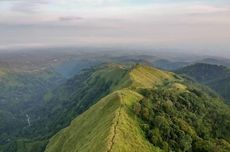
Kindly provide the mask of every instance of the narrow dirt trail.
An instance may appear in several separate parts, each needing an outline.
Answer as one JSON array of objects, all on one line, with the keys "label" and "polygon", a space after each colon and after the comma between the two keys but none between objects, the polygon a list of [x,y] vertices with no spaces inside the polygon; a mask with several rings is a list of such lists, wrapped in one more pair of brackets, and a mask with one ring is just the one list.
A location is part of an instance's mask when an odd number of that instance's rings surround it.
[{"label": "narrow dirt trail", "polygon": [[118,115],[116,115],[114,119],[117,119],[113,127],[113,135],[111,139],[111,144],[108,149],[107,152],[111,152],[113,147],[115,143],[115,137],[117,133],[117,128],[119,123],[121,112],[122,105],[123,103],[123,99],[121,94],[119,93],[118,95],[121,101],[121,104],[119,108]]}]

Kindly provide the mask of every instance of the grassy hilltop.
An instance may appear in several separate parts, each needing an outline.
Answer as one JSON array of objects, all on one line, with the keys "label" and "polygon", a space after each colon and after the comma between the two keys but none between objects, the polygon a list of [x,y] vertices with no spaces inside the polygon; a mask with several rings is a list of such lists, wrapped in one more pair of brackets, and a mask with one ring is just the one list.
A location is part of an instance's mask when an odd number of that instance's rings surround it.
[{"label": "grassy hilltop", "polygon": [[[70,126],[64,129],[54,136],[47,147],[47,151],[74,151],[78,150],[83,152],[86,151],[103,151],[147,151],[159,151],[160,149],[154,147],[145,139],[144,134],[139,125],[138,116],[133,115],[132,106],[142,99],[142,95],[129,89],[136,87],[148,88],[164,79],[168,79],[172,78],[172,74],[155,69],[138,65],[134,68],[130,69],[121,76],[122,70],[126,71],[125,67],[119,66],[113,67],[110,69],[102,69],[92,75],[94,78],[98,76],[105,77],[106,81],[111,81],[111,79],[118,78],[119,81],[114,80],[117,84],[113,87],[121,89],[116,91],[115,91],[103,98],[88,110],[74,120],[72,122]],[[112,69],[116,67],[116,70]],[[145,72],[149,71],[149,73]]]},{"label": "grassy hilltop", "polygon": [[97,70],[92,75],[92,84],[99,83],[100,78],[107,82],[109,90],[108,93],[85,112],[73,120],[69,126],[63,129],[50,139],[45,151],[48,152],[73,152],[77,151],[82,152],[137,152],[144,151],[148,152],[167,151],[230,151],[230,136],[228,130],[230,126],[229,122],[230,118],[230,110],[229,106],[225,105],[219,98],[207,91],[197,85],[192,84],[186,80],[172,73],[141,65],[137,65],[131,68],[119,65],[111,65]]}]

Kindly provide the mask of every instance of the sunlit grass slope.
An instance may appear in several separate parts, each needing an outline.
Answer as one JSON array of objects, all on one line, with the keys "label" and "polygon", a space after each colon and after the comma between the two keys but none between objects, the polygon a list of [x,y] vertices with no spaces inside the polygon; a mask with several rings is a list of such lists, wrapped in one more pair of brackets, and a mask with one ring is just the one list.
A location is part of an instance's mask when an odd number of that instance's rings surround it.
[{"label": "sunlit grass slope", "polygon": [[130,86],[130,85],[132,82],[128,74],[130,69],[127,67],[117,64],[109,64],[107,65],[97,69],[92,75],[90,78],[89,83],[90,84],[100,83],[103,80],[105,84],[109,85],[109,87],[111,90],[115,90],[126,87]]},{"label": "sunlit grass slope", "polygon": [[143,133],[139,127],[137,118],[135,119],[131,109],[133,103],[137,102],[143,97],[136,93],[129,90],[121,90],[113,93],[105,97],[87,111],[72,121],[70,126],[62,130],[51,139],[49,144],[47,147],[46,152],[73,152],[77,151],[82,152],[118,152],[116,151],[135,152],[143,151],[147,152],[154,151],[158,151],[149,142],[144,139]]},{"label": "sunlit grass slope", "polygon": [[142,99],[141,95],[137,93],[127,89],[125,89],[118,92],[120,97],[121,103],[119,111],[115,120],[115,124],[113,124],[112,129],[110,133],[110,139],[112,134],[113,137],[109,141],[109,150],[106,151],[117,152],[142,152],[140,151],[149,152],[156,152],[160,151],[159,149],[154,147],[145,139],[144,134],[141,129],[140,126],[138,118],[133,114],[133,105],[138,102]]},{"label": "sunlit grass slope", "polygon": [[174,74],[169,72],[160,70],[149,66],[141,65],[136,65],[131,68],[129,67],[117,64],[110,64],[106,66],[101,68],[97,69],[90,78],[89,84],[94,84],[100,82],[99,80],[103,80],[106,84],[110,84],[111,91],[112,90],[116,90],[124,88],[140,88],[138,87],[145,88],[151,88],[155,85],[160,84],[164,81],[167,80],[173,80],[174,78]]},{"label": "sunlit grass slope", "polygon": [[114,88],[111,90],[115,90],[125,88],[140,88],[138,87],[145,88],[151,88],[155,85],[160,84],[164,81],[167,80],[173,80],[174,78],[174,74],[170,72],[160,70],[153,67],[137,64],[130,68],[130,67],[117,64],[110,64],[106,66],[98,69],[97,70],[92,76],[90,80],[90,84],[92,81],[92,85],[95,81],[102,79],[108,84],[111,84],[110,88]]},{"label": "sunlit grass slope", "polygon": [[132,85],[137,87],[152,88],[153,86],[162,82],[165,80],[169,80],[173,79],[173,74],[169,72],[163,71],[152,67],[140,65],[136,65],[132,70],[131,69],[130,76],[133,81],[133,83]]},{"label": "sunlit grass slope", "polygon": [[135,92],[136,88],[149,88],[161,83],[165,80],[173,80],[174,78],[173,73],[166,72],[153,68],[141,65],[137,65],[132,68],[128,68],[116,65],[110,65],[107,67],[99,69],[92,75],[89,84],[100,79],[110,82],[112,93],[103,98],[81,115],[73,120],[70,126],[62,130],[50,139],[50,141],[46,149],[46,152],[156,152],[161,150],[155,147],[146,140],[145,136],[140,126],[140,120],[134,113],[133,108],[134,104],[138,102],[142,99],[141,95]]},{"label": "sunlit grass slope", "polygon": [[98,151],[98,152],[102,151],[106,151],[107,147],[107,143],[109,139],[110,132],[113,121],[117,114],[121,103],[119,96],[117,92],[116,92],[100,100],[97,104],[93,106],[87,111],[78,117],[74,120],[72,122],[70,126],[62,130],[51,139],[49,144],[46,150],[48,152],[73,152],[77,151],[81,152]]},{"label": "sunlit grass slope", "polygon": [[[64,152],[79,151],[83,152],[92,151],[98,152],[121,151],[153,151],[159,151],[151,145],[144,137],[143,133],[139,127],[138,120],[132,113],[132,108],[133,104],[141,100],[142,96],[128,89],[122,89],[131,86],[149,87],[158,81],[162,78],[170,78],[171,74],[165,74],[159,70],[139,65],[131,69],[126,68],[118,65],[108,65],[108,66],[97,70],[92,76],[89,82],[89,84],[102,79],[108,83],[113,90],[121,89],[110,94],[102,99],[84,113],[72,121],[71,125],[61,131],[52,138],[49,143],[46,150],[48,152],[56,152],[60,151]],[[144,78],[143,73],[147,73]],[[138,80],[142,77],[141,81]],[[155,72],[156,76],[153,76]]]}]

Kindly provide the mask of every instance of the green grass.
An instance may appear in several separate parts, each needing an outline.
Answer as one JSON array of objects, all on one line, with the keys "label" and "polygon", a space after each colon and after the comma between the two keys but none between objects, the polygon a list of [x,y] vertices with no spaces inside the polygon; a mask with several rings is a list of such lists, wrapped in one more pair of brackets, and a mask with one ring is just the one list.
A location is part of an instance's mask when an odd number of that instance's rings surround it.
[{"label": "green grass", "polygon": [[95,105],[74,120],[72,122],[70,126],[62,130],[51,139],[47,147],[46,152],[60,152],[58,151],[67,152],[71,152],[78,151],[85,152],[94,150],[99,152],[102,151],[106,151],[107,147],[107,143],[109,139],[110,127],[112,126],[113,120],[116,115],[118,108],[119,110],[120,102],[119,97],[117,93],[114,93],[102,99]]},{"label": "green grass", "polygon": [[[160,151],[158,148],[154,147],[145,139],[144,134],[141,129],[140,127],[140,123],[138,119],[133,113],[133,105],[138,102],[142,99],[141,95],[137,93],[127,89],[119,91],[120,95],[121,103],[120,113],[117,117],[117,120],[116,133],[114,137],[114,144],[112,147],[111,152],[138,152],[142,151],[147,152],[156,152]],[[113,133],[114,132],[110,133],[113,134]]]},{"label": "green grass", "polygon": [[73,152],[77,151],[82,152],[105,152],[109,151],[114,152],[118,151],[135,152],[143,151],[147,152],[154,151],[158,151],[158,149],[154,148],[149,142],[145,140],[144,135],[139,126],[138,119],[133,116],[131,108],[133,104],[141,100],[142,96],[132,91],[126,89],[124,90],[117,91],[105,97],[80,116],[73,120],[70,126],[62,130],[51,139],[47,147],[46,152]]},{"label": "green grass", "polygon": [[129,72],[129,68],[116,64],[110,64],[112,65],[107,65],[107,66],[100,69],[96,70],[96,72],[92,75],[90,80],[89,83],[92,84],[96,82],[100,79],[101,80],[103,79],[107,84],[110,83],[111,92],[112,90],[117,90],[122,88],[130,86],[131,82],[132,82],[128,74]]},{"label": "green grass", "polygon": [[165,80],[170,80],[174,78],[172,73],[164,71],[151,67],[141,65],[137,65],[130,73],[130,76],[133,82],[133,86],[138,87],[148,88],[152,88],[155,85],[161,83]]},{"label": "green grass", "polygon": [[[108,67],[97,69],[91,77],[88,83],[91,84],[97,84],[98,87],[102,80],[106,82],[106,84],[110,84],[110,92],[103,98],[85,112],[73,120],[71,124],[66,128],[57,133],[56,135],[51,138],[45,152],[155,152],[162,151],[159,147],[155,147],[146,137],[146,133],[141,126],[145,125],[144,120],[137,115],[134,107],[145,100],[149,102],[152,102],[140,95],[137,90],[150,90],[154,87],[160,89],[158,90],[168,89],[173,92],[174,96],[179,95],[182,93],[189,93],[189,91],[194,91],[189,86],[183,82],[182,78],[177,78],[175,74],[150,67],[141,65],[137,65],[131,69],[118,65],[109,65]],[[192,136],[196,136],[196,134],[192,129],[192,127],[187,127],[188,123],[178,118],[178,123],[183,131],[188,133]],[[174,105],[172,101],[169,100],[163,101],[158,105],[162,105],[167,112],[168,109],[170,114],[170,108]],[[198,97],[196,98],[191,98],[190,104],[197,102],[202,105],[206,102],[198,102]],[[162,96],[153,101],[157,103],[159,100],[165,96]],[[178,109],[178,117],[182,112]],[[158,117],[163,119],[163,116]],[[164,147],[167,147],[165,143]]]},{"label": "green grass", "polygon": [[93,106],[81,115],[72,121],[69,127],[62,130],[50,139],[50,141],[46,149],[46,152],[73,152],[77,151],[82,152],[115,152],[119,151],[124,152],[137,152],[142,151],[149,152],[154,151],[159,151],[159,149],[154,147],[145,139],[144,134],[140,127],[139,119],[133,114],[133,105],[142,99],[141,95],[127,88],[131,87],[150,87],[164,79],[172,79],[172,75],[153,68],[139,65],[130,70],[118,65],[111,65],[105,68],[99,69],[94,73],[89,81],[89,85],[102,78],[107,83],[111,81],[110,86],[113,90],[118,90],[111,93],[99,101]]}]

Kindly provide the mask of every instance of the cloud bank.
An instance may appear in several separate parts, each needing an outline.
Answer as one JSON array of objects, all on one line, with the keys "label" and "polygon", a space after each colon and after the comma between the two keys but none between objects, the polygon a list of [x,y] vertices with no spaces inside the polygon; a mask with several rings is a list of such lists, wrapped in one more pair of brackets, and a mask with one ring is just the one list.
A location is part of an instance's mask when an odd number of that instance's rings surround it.
[{"label": "cloud bank", "polygon": [[154,47],[166,47],[187,48],[199,50],[203,49],[208,50],[218,50],[224,54],[228,54],[230,49],[230,6],[230,2],[225,0],[208,0],[204,1],[196,0],[185,0],[187,1],[171,0],[131,0],[67,0],[4,0],[0,2],[0,9],[2,13],[0,15],[0,48],[16,46],[31,46],[35,44],[39,46],[44,45],[102,45],[117,45],[132,46],[134,45]]}]

